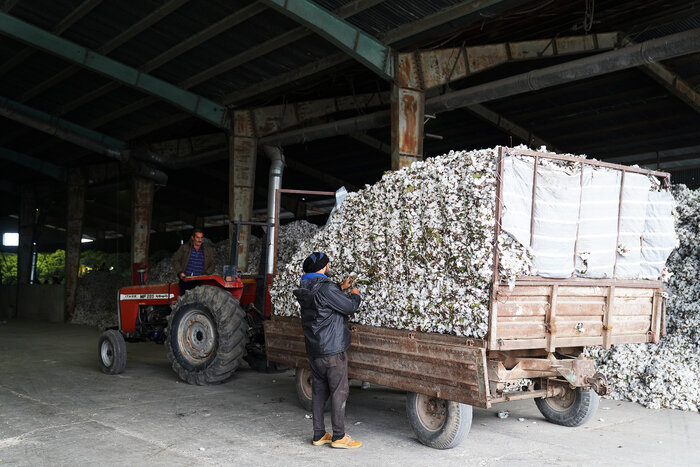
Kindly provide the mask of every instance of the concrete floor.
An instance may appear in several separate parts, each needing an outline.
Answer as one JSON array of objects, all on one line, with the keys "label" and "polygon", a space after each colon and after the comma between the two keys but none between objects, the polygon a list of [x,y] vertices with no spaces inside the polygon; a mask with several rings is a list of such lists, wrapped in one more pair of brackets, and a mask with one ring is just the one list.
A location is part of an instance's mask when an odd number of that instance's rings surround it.
[{"label": "concrete floor", "polygon": [[[80,326],[12,321],[0,324],[0,464],[5,465],[321,465],[510,465],[700,465],[700,418],[698,414],[667,410],[648,410],[636,404],[603,400],[599,411],[586,426],[570,429],[545,422],[532,401],[509,402],[488,410],[475,409],[471,433],[459,447],[444,451],[430,449],[416,441],[405,418],[405,394],[384,388],[361,390],[356,382],[352,387],[346,415],[348,433],[366,444],[355,451],[335,450],[327,446],[315,447],[310,444],[311,422],[296,400],[293,372],[263,375],[244,368],[225,384],[207,387],[191,386],[178,380],[169,367],[164,347],[152,343],[128,344],[128,364],[123,375],[109,376],[99,372],[97,360],[98,331]],[[510,418],[500,420],[495,414],[499,409],[510,411]]]}]

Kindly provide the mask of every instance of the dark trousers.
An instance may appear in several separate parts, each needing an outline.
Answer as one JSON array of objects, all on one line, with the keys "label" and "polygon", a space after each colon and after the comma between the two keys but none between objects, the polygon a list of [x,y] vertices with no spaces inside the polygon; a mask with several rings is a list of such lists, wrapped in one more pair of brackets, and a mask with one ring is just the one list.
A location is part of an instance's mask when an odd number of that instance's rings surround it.
[{"label": "dark trousers", "polygon": [[346,402],[349,394],[347,359],[346,352],[333,355],[314,358],[309,358],[312,374],[312,391],[313,425],[315,435],[325,433],[324,407],[329,397],[331,398],[331,418],[334,438],[345,434],[344,423]]}]

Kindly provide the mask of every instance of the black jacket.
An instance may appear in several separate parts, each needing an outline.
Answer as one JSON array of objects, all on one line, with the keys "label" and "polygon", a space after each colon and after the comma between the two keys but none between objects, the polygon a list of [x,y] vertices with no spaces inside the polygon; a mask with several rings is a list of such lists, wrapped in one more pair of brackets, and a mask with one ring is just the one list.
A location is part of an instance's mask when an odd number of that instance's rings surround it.
[{"label": "black jacket", "polygon": [[351,337],[346,318],[356,312],[361,302],[360,296],[355,294],[347,295],[341,291],[340,286],[322,275],[301,280],[299,288],[292,291],[301,305],[301,317],[307,352],[310,357],[317,357],[337,354],[346,350],[350,345]]}]

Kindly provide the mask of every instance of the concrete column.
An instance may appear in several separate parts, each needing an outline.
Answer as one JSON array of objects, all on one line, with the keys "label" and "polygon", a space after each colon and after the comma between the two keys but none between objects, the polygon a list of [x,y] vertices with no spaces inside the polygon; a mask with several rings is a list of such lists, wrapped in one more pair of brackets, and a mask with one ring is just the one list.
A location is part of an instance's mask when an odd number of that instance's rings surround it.
[{"label": "concrete column", "polygon": [[397,74],[397,82],[392,85],[391,100],[391,160],[392,170],[396,170],[409,165],[414,161],[423,159],[423,140],[424,134],[425,100],[421,78],[421,74],[412,68],[412,62],[407,59],[405,54],[401,54],[398,59]]},{"label": "concrete column", "polygon": [[20,204],[19,227],[18,231],[19,235],[18,256],[18,284],[29,284],[33,260],[35,226],[38,212],[38,205],[35,187],[32,185],[22,185],[20,192]]},{"label": "concrete column", "polygon": [[132,279],[133,284],[139,284],[139,274],[137,270],[141,264],[148,264],[149,245],[155,184],[153,180],[135,176],[132,185],[132,214],[131,237]]},{"label": "concrete column", "polygon": [[[229,142],[229,219],[232,221],[237,220],[248,221],[252,218],[258,140],[255,134],[252,114],[248,111],[235,111],[233,121],[233,134]],[[250,235],[250,226],[241,229],[238,250],[238,268],[244,271],[247,265]],[[231,223],[229,236],[231,243],[235,235],[235,227]]]},{"label": "concrete column", "polygon": [[64,321],[67,322],[71,320],[75,308],[81,246],[86,188],[84,178],[79,170],[72,170],[69,174],[67,184],[66,236],[65,281]]}]

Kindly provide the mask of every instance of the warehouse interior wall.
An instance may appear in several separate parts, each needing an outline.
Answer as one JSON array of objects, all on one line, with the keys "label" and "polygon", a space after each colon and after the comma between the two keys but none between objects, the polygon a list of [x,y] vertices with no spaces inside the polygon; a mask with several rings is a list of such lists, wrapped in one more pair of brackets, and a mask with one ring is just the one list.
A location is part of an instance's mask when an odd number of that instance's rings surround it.
[{"label": "warehouse interior wall", "polygon": [[[16,288],[16,317],[21,320],[40,321],[45,321],[59,323],[64,323],[64,286],[60,284],[43,284],[39,285],[21,284],[10,288]],[[4,289],[7,287],[3,287],[3,298],[0,299],[0,304],[4,304]]]},{"label": "warehouse interior wall", "polygon": [[0,288],[0,321],[6,321],[16,317],[17,285],[2,285]]}]

